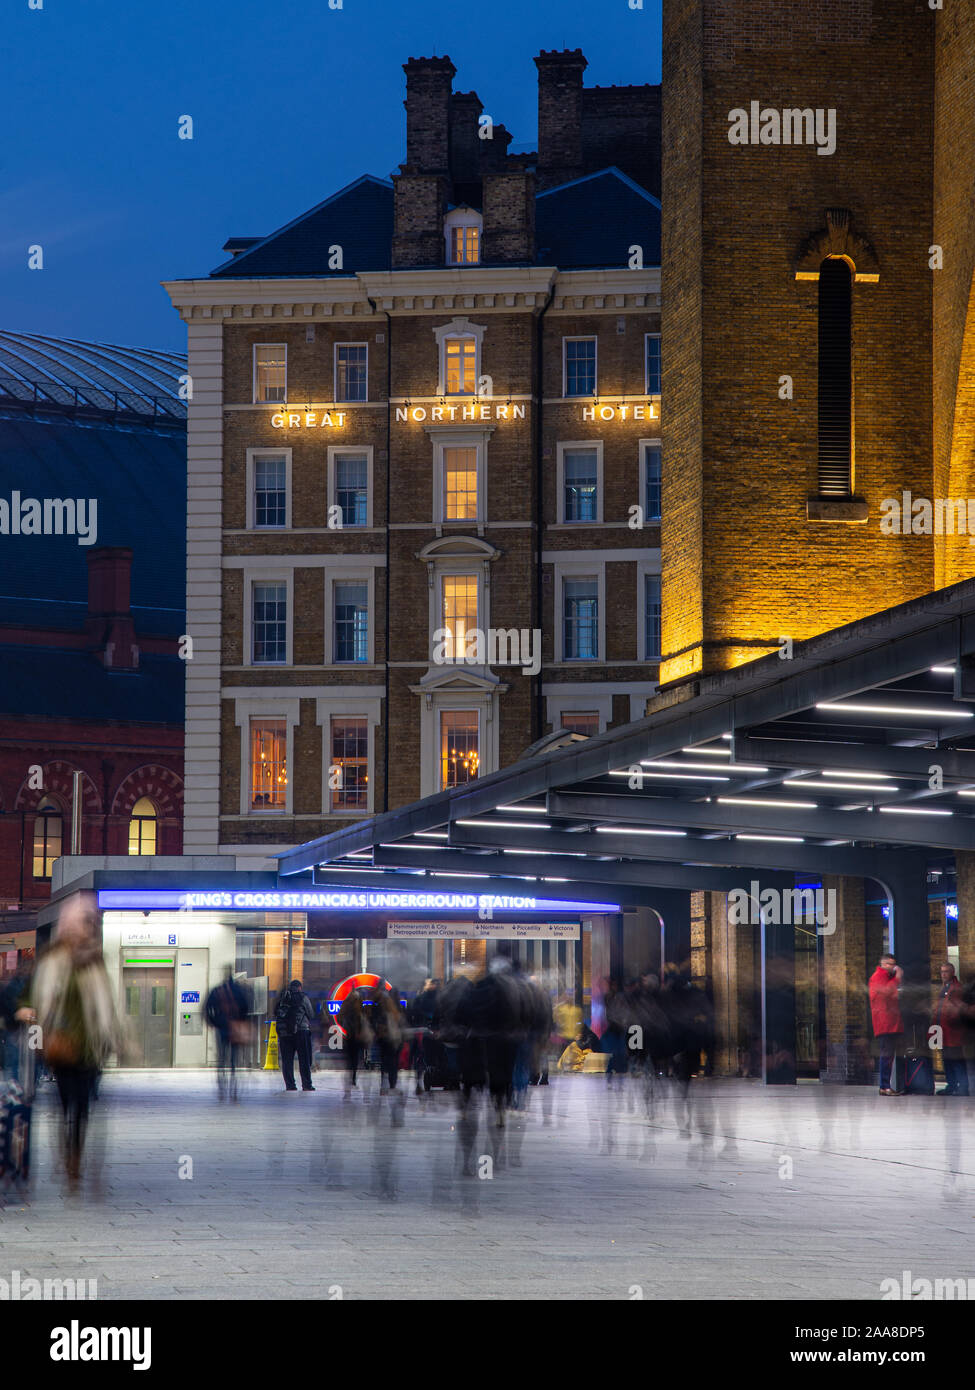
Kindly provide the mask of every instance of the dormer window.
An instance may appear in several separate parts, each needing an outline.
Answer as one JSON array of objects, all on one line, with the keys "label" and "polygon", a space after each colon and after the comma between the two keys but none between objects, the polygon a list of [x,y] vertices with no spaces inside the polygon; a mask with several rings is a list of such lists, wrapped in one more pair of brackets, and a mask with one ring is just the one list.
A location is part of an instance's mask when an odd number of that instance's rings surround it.
[{"label": "dormer window", "polygon": [[482,221],[481,215],[469,207],[455,208],[446,216],[444,224],[446,247],[446,261],[448,265],[470,265],[479,264]]}]

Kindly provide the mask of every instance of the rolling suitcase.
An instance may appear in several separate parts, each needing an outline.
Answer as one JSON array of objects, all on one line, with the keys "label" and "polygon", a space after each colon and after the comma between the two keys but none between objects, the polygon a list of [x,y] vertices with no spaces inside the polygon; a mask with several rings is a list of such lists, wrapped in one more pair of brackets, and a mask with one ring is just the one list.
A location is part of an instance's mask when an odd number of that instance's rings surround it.
[{"label": "rolling suitcase", "polygon": [[904,1079],[903,1091],[909,1095],[925,1095],[930,1096],[934,1094],[933,1066],[931,1056],[912,1052],[903,1057]]}]

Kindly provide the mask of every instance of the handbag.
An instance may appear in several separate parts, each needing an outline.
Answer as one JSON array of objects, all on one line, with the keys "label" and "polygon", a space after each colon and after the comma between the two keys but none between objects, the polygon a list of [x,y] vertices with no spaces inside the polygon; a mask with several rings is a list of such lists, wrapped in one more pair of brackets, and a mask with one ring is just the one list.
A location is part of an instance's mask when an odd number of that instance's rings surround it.
[{"label": "handbag", "polygon": [[55,1029],[45,1033],[43,1048],[44,1057],[50,1067],[57,1068],[76,1066],[80,1060],[81,1054],[80,1043],[76,1037],[62,1029]]},{"label": "handbag", "polygon": [[251,1042],[253,1036],[250,1022],[246,1019],[236,1019],[229,1022],[229,1037],[232,1045],[243,1045]]}]

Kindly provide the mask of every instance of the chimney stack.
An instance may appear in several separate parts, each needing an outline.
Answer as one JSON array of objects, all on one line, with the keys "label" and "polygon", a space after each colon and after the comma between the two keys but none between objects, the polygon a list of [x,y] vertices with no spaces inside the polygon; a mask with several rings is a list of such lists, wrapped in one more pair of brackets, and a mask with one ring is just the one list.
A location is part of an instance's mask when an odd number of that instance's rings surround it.
[{"label": "chimney stack", "polygon": [[538,180],[541,191],[581,176],[583,171],[582,156],[582,130],[583,72],[588,65],[581,49],[557,51],[543,51],[534,59],[538,72]]},{"label": "chimney stack", "polygon": [[411,58],[403,66],[407,81],[407,96],[404,104],[407,114],[406,165],[410,173],[435,173],[447,175],[450,161],[449,138],[452,80],[456,70],[450,58],[445,56],[441,58]]},{"label": "chimney stack", "polygon": [[106,668],[118,670],[136,670],[139,663],[139,651],[135,641],[134,621],[131,613],[130,588],[133,551],[127,547],[99,547],[88,551],[88,610],[85,626],[94,653]]}]

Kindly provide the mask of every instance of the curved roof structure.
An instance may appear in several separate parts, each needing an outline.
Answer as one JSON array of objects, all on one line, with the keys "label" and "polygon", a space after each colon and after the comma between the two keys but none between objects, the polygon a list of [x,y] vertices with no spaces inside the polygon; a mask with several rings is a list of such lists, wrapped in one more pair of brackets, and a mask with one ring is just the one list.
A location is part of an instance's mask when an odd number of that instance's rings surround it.
[{"label": "curved roof structure", "polygon": [[96,419],[137,419],[156,424],[185,425],[187,402],[179,397],[180,378],[186,371],[186,359],[176,353],[0,331],[0,407],[68,413]]}]

